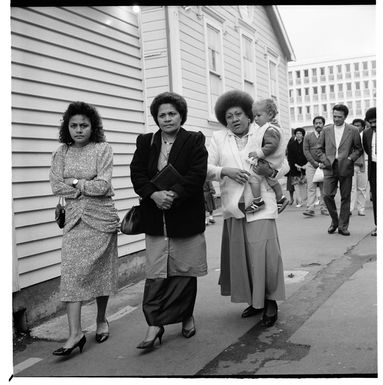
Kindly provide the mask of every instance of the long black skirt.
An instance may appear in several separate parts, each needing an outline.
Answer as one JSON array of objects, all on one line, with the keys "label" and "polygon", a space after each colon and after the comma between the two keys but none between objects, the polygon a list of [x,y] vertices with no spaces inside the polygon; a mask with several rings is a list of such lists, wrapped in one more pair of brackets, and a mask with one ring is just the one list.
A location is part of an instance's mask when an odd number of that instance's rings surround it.
[{"label": "long black skirt", "polygon": [[197,288],[197,277],[172,276],[167,278],[146,279],[143,300],[143,311],[147,322],[149,326],[158,326],[177,323],[192,317],[196,298]]}]

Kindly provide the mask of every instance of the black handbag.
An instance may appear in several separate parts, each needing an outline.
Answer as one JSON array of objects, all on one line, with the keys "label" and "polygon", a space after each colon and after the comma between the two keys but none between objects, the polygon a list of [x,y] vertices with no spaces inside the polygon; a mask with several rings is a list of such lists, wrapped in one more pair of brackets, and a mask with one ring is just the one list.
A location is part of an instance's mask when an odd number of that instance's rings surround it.
[{"label": "black handbag", "polygon": [[121,223],[121,227],[120,228],[121,232],[125,234],[132,235],[143,233],[144,233],[144,231],[142,209],[140,205],[136,205],[131,208],[125,215]]},{"label": "black handbag", "polygon": [[56,207],[55,212],[55,220],[59,227],[59,228],[63,228],[65,225],[65,213],[64,198],[60,196],[59,199],[59,201]]}]

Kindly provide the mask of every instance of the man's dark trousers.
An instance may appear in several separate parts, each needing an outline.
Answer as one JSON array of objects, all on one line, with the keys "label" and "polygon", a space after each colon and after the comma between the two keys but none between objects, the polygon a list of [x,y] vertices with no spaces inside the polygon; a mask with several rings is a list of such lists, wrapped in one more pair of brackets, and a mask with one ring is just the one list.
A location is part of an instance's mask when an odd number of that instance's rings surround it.
[{"label": "man's dark trousers", "polygon": [[[346,230],[348,229],[350,213],[350,206],[352,183],[352,176],[339,176],[338,167],[338,161],[334,160],[332,167],[332,176],[325,175],[324,177],[323,190],[324,196],[323,198],[329,213],[332,219],[332,224],[336,226],[341,230]],[[335,196],[337,191],[338,181],[340,186],[341,204],[339,218],[338,215],[335,200]]]}]

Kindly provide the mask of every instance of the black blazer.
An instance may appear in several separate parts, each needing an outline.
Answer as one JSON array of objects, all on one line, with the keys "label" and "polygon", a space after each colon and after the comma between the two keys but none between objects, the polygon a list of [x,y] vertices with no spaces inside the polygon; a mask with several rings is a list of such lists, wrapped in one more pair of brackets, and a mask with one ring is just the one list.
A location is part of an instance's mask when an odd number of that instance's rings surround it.
[{"label": "black blazer", "polygon": [[[200,132],[187,131],[181,127],[169,155],[169,161],[184,178],[182,182],[174,185],[171,189],[178,194],[170,210],[164,210],[168,237],[186,237],[205,232],[205,215],[203,185],[206,178],[208,153],[205,147],[205,136]],[[131,172],[131,178],[135,192],[142,198],[141,204],[143,212],[145,233],[151,235],[164,235],[162,210],[158,209],[155,203],[149,196],[158,189],[150,181],[158,171],[157,167],[161,146],[161,129],[154,134],[153,142],[151,145],[152,134],[142,134],[137,137],[136,143],[137,147],[130,166]]]},{"label": "black blazer", "polygon": [[288,142],[287,149],[287,157],[290,168],[290,175],[293,176],[298,176],[306,174],[304,168],[300,171],[296,168],[295,164],[302,166],[306,164],[307,160],[304,154],[303,147],[303,138],[300,144],[297,140],[291,140]]},{"label": "black blazer", "polygon": [[370,181],[372,176],[371,172],[372,152],[372,143],[373,129],[369,128],[365,130],[364,129],[362,138],[364,151],[365,151],[368,156],[368,180]]}]

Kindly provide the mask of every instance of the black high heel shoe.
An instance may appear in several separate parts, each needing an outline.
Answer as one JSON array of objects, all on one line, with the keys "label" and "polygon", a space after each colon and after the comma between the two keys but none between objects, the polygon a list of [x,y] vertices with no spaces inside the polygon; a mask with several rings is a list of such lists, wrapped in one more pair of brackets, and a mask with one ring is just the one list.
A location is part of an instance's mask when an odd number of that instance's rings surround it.
[{"label": "black high heel shoe", "polygon": [[161,346],[162,342],[162,337],[164,333],[164,327],[162,326],[160,326],[158,331],[153,339],[148,341],[143,341],[136,347],[139,349],[152,349],[157,338],[159,339],[159,343]]},{"label": "black high heel shoe", "polygon": [[74,346],[70,348],[66,348],[62,347],[54,351],[52,354],[58,356],[66,356],[70,355],[73,350],[77,347],[79,347],[80,353],[82,353],[83,348],[86,342],[86,338],[84,334],[83,336]]},{"label": "black high heel shoe", "polygon": [[[270,327],[274,325],[277,320],[278,316],[278,309],[277,302],[273,300],[266,300],[265,303],[265,310],[263,316],[262,321],[265,327]],[[266,315],[267,310],[270,304],[271,304],[274,306],[275,312],[273,315]]]},{"label": "black high heel shoe", "polygon": [[190,338],[196,334],[196,331],[194,322],[194,318],[193,316],[191,317],[193,320],[193,327],[190,329],[185,329],[183,326],[182,331],[182,335],[186,338]]},{"label": "black high heel shoe", "polygon": [[105,320],[108,326],[108,332],[99,333],[98,335],[96,332],[95,338],[96,342],[101,343],[106,341],[109,337],[109,324],[107,320]]}]

